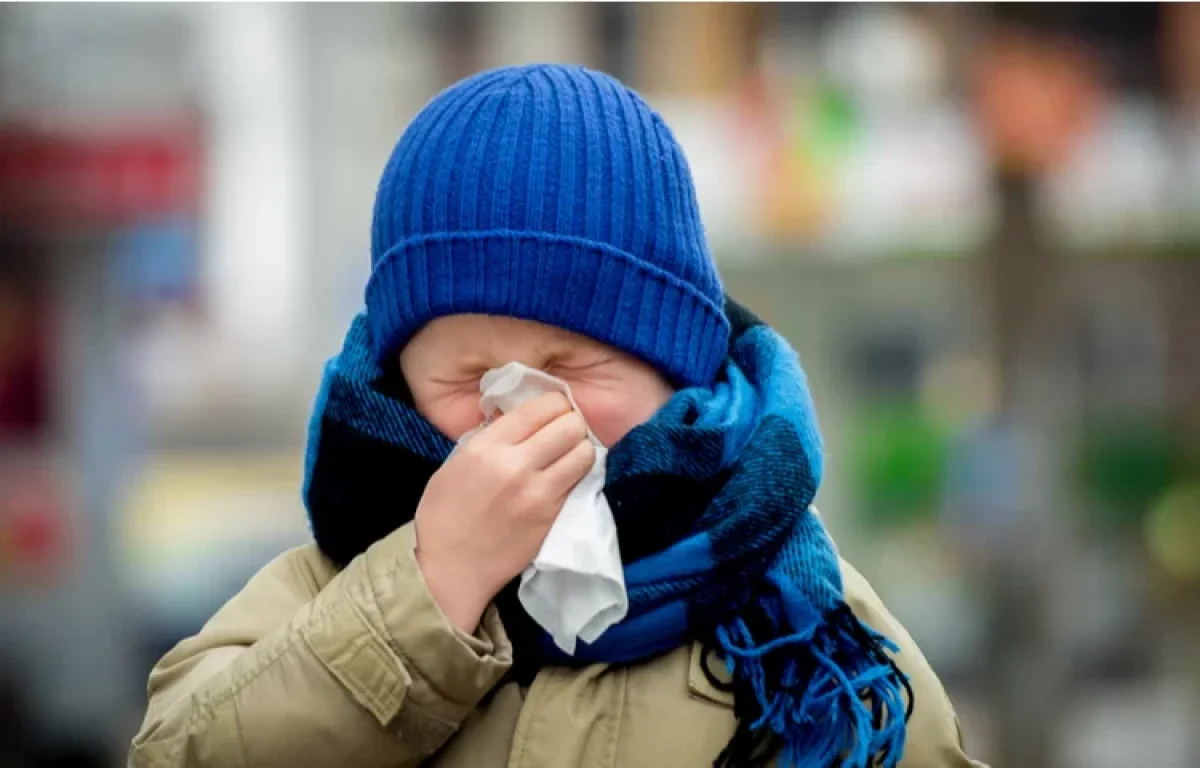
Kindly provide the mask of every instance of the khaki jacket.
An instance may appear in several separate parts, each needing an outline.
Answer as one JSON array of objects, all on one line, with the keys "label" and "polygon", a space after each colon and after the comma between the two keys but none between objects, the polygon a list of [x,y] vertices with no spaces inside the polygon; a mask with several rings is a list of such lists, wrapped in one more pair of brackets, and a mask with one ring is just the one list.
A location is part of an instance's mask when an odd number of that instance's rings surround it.
[{"label": "khaki jacket", "polygon": [[[415,562],[411,523],[373,545],[341,572],[311,544],[286,552],[265,567],[199,631],[163,657],[150,676],[148,713],[130,752],[129,765],[145,768],[237,767],[472,768],[657,768],[710,766],[736,728],[729,695],[710,685],[701,670],[698,648],[686,647],[639,665],[542,670],[527,691],[501,680],[511,663],[511,647],[496,610],[490,607],[473,637],[452,627],[431,598]],[[910,677],[916,702],[902,768],[965,768],[978,765],[964,755],[955,714],[937,677],[903,628],[889,615],[865,580],[843,562],[848,601],[858,616],[899,643],[898,664]]]}]

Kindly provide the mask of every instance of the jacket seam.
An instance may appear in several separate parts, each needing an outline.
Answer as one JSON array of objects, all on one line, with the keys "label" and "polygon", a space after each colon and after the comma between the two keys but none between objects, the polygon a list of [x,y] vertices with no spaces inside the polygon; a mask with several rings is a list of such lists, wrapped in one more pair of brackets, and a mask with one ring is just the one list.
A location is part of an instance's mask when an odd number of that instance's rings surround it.
[{"label": "jacket seam", "polygon": [[240,768],[245,768],[248,764],[248,757],[246,750],[243,730],[237,698],[230,699],[229,705],[232,709],[232,713],[236,732],[237,746],[240,759],[239,764]]},{"label": "jacket seam", "polygon": [[627,669],[621,669],[616,672],[622,676],[620,690],[620,702],[616,710],[616,721],[613,731],[610,757],[612,761],[608,764],[613,766],[617,765],[617,758],[619,751],[620,737],[623,723],[625,718],[628,701],[628,688],[629,682]]},{"label": "jacket seam", "polygon": [[[287,638],[248,671],[235,677],[226,688],[215,694],[193,693],[189,698],[192,703],[192,709],[182,739],[173,740],[173,744],[164,757],[168,763],[173,763],[193,737],[201,735],[206,727],[211,723],[217,708],[228,702],[233,702],[236,706],[236,696],[244,689],[246,685],[271,666],[295,645],[294,630],[289,632]],[[239,729],[238,738],[244,761],[244,744],[235,705],[235,717]],[[324,616],[325,610],[313,615],[301,626],[307,626]]]},{"label": "jacket seam", "polygon": [[[257,663],[235,676],[228,686],[216,693],[197,693],[192,696],[194,708],[189,724],[189,734],[192,726],[200,726],[210,720],[216,708],[241,693],[246,687],[298,645],[303,633],[328,619],[329,615],[336,609],[336,603],[331,602],[316,610],[301,623],[291,628],[269,653],[260,656]],[[348,597],[348,590],[342,593]]]},{"label": "jacket seam", "polygon": [[[421,680],[436,696],[461,707],[473,708],[472,703],[459,701],[458,697],[450,695],[438,685],[416,665],[390,632],[386,632],[385,643],[397,654],[412,678]],[[378,610],[379,597],[375,587],[374,576],[387,579],[394,578],[404,565],[397,560],[393,560],[388,566],[373,575],[368,571],[368,581],[372,602]],[[481,654],[461,641],[453,632],[451,627],[451,635],[455,642],[466,646],[467,650],[481,661],[487,661],[493,655],[489,653]],[[433,717],[449,725],[454,725],[454,721],[444,719],[428,713]],[[380,610],[380,623],[386,628],[386,623]]]},{"label": "jacket seam", "polygon": [[[392,578],[400,570],[401,564],[393,562],[386,568],[374,574],[366,567],[366,584],[359,582],[353,585],[370,597],[370,605],[366,606],[355,600],[350,600],[352,609],[361,620],[376,641],[395,654],[397,660],[409,677],[422,680],[438,695],[443,695],[415,666],[391,636],[390,632],[380,632],[375,622],[386,629],[386,624],[379,606],[379,598],[374,581],[375,577]],[[444,726],[453,733],[459,729],[462,721],[442,718],[406,694],[388,722],[393,722],[403,708]],[[408,743],[428,754],[436,751],[437,746],[431,749],[408,738],[405,734],[394,731],[385,724],[384,728],[396,738]],[[367,614],[378,613],[377,617]],[[450,697],[442,697],[452,701]]]},{"label": "jacket seam", "polygon": [[543,682],[541,673],[535,677],[526,694],[519,713],[508,763],[506,768],[519,768],[527,753],[534,709],[533,704],[540,698],[541,692],[539,683]]},{"label": "jacket seam", "polygon": [[[368,613],[357,599],[363,590],[361,582],[351,586],[349,593],[349,606],[351,611],[365,628],[373,642],[367,645],[379,644],[385,652],[393,653],[395,663],[399,665],[402,670],[399,676],[402,683],[405,670],[411,678],[411,672],[405,664],[402,656],[398,654],[385,637],[381,636]],[[374,691],[365,690],[361,691],[372,700],[378,710],[382,712],[385,708],[383,699]],[[401,697],[395,712],[391,713],[389,720],[394,719],[407,698],[407,691]],[[373,587],[370,590],[372,601],[376,600]],[[377,657],[381,655],[376,648],[371,650]],[[384,657],[383,661],[388,662],[393,661]]]},{"label": "jacket seam", "polygon": [[283,640],[257,663],[234,678],[229,685],[219,692],[210,694],[193,694],[195,708],[189,726],[198,726],[206,724],[212,717],[216,708],[233,699],[264,672],[275,664],[288,652],[298,645],[299,633],[324,620],[327,616],[330,609],[326,607],[310,616],[303,624],[291,629]]},{"label": "jacket seam", "polygon": [[[185,733],[185,738],[176,742],[166,755],[167,762],[174,762],[192,737],[202,734],[204,728],[211,723],[216,709],[226,703],[232,702],[236,708],[236,698],[252,682],[277,663],[289,652],[298,647],[303,632],[326,620],[335,608],[333,604],[324,606],[288,632],[283,640],[255,665],[234,678],[228,686],[214,694],[206,695],[198,693],[192,695],[193,709]],[[239,743],[245,760],[244,736],[241,730],[240,717],[236,717]],[[414,703],[412,708],[425,711]],[[353,698],[353,694],[347,689],[347,694]]]}]

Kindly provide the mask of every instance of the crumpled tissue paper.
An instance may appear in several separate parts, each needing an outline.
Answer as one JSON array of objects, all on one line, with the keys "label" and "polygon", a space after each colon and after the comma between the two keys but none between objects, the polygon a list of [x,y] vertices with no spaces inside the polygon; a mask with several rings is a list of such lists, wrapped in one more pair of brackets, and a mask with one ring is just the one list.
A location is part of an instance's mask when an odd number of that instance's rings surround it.
[{"label": "crumpled tissue paper", "polygon": [[[595,448],[595,462],[585,477],[571,490],[536,557],[523,573],[517,594],[524,608],[566,654],[574,654],[578,639],[590,644],[627,614],[628,602],[615,524],[604,490],[607,450],[590,431],[588,436]],[[559,391],[567,397],[574,409],[579,410],[565,382],[516,361],[489,371],[481,378],[481,409],[485,417],[484,425],[530,398],[546,392]],[[461,437],[460,444],[470,439],[482,426]]]}]

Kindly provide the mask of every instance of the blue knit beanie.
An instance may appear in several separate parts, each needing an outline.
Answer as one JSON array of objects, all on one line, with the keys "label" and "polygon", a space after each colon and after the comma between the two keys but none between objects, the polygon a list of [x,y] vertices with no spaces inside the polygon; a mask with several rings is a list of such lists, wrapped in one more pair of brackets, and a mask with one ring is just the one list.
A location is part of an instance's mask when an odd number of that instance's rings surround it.
[{"label": "blue knit beanie", "polygon": [[680,385],[706,385],[712,381],[726,355],[730,329],[723,312],[723,289],[705,240],[687,160],[663,120],[637,94],[609,76],[575,66],[537,65],[484,72],[450,87],[423,109],[401,137],[383,172],[376,199],[372,235],[372,273],[366,289],[367,316],[379,359],[395,353],[426,323],[439,316],[467,313],[502,315],[544,322],[603,341],[649,362]]}]

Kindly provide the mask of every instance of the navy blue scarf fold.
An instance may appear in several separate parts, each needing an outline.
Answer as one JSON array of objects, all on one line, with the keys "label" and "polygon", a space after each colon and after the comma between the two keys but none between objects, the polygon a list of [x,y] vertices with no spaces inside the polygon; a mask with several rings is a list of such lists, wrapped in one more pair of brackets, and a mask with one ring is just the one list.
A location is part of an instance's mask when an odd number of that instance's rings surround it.
[{"label": "navy blue scarf fold", "polygon": [[[856,618],[846,605],[837,551],[811,505],[822,475],[822,448],[807,382],[793,351],[778,334],[732,301],[726,304],[735,333],[722,374],[712,388],[684,388],[647,423],[634,429],[609,452],[605,492],[616,520],[630,605],[627,618],[568,658],[521,611],[510,588],[497,601],[514,642],[519,667],[534,671],[544,664],[627,663],[646,659],[696,640],[729,668],[738,730],[715,766],[764,766],[773,757],[798,768],[893,768],[902,756],[912,696],[908,683],[886,652],[896,647]],[[354,321],[340,355],[328,364],[310,426],[304,493],[316,542],[328,556],[341,566],[412,517],[427,481],[449,454],[453,444],[415,411],[398,370],[381,368],[372,358],[368,327],[362,315]]]}]

